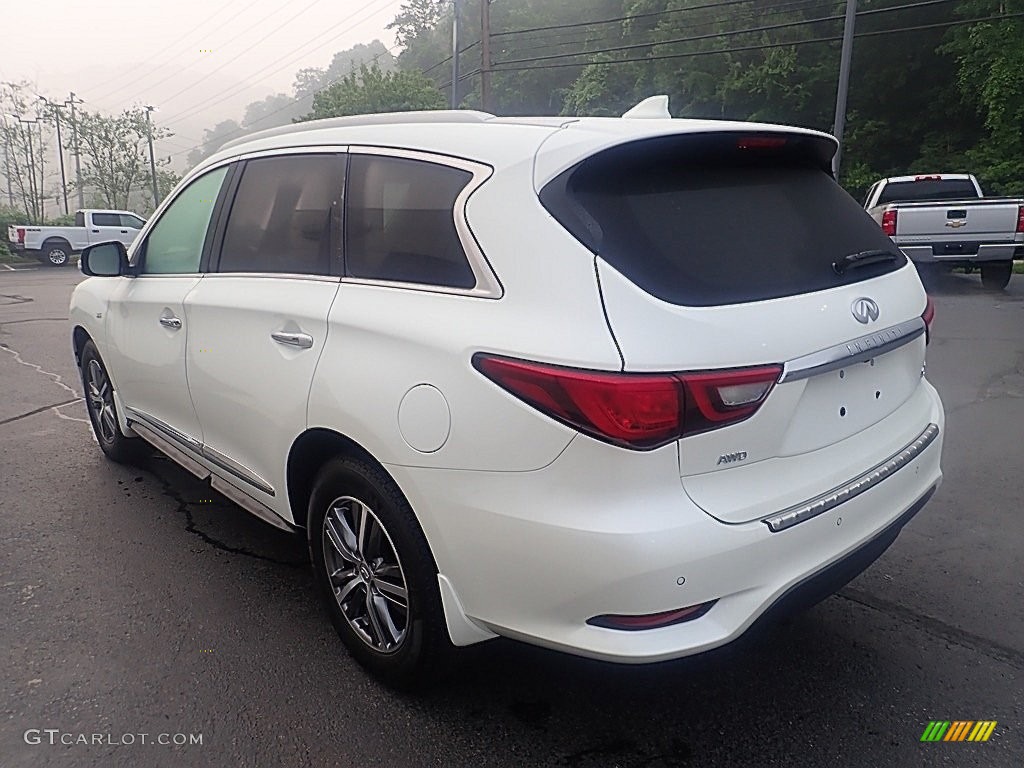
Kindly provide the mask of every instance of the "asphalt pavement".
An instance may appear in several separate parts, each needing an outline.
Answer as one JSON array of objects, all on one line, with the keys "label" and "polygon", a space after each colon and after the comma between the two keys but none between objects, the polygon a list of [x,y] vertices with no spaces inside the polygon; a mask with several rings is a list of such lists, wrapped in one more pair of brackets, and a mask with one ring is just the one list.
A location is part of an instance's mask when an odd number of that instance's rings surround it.
[{"label": "asphalt pavement", "polygon": [[[349,658],[315,597],[304,542],[271,529],[160,457],[135,470],[106,462],[90,434],[70,347],[67,308],[78,270],[25,267],[0,274],[0,768],[63,766],[551,766],[649,768],[691,766],[1024,766],[1024,514],[1021,491],[1024,468],[1024,276],[1015,276],[1006,293],[985,293],[977,276],[949,275],[929,286],[938,308],[927,368],[948,409],[943,486],[882,559],[835,597],[767,632],[704,656],[646,667],[620,667],[497,640],[469,650],[452,681],[424,695],[397,694],[374,682]],[[930,720],[995,720],[998,724],[986,743],[922,743],[919,739]]]}]

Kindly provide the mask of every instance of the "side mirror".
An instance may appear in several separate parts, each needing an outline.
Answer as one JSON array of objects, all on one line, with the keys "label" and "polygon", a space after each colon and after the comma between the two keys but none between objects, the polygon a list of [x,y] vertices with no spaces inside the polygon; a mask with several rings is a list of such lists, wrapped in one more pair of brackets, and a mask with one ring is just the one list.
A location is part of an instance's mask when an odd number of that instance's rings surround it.
[{"label": "side mirror", "polygon": [[82,251],[80,263],[81,272],[89,276],[121,276],[129,273],[129,266],[126,247],[120,242],[113,241],[89,246]]}]

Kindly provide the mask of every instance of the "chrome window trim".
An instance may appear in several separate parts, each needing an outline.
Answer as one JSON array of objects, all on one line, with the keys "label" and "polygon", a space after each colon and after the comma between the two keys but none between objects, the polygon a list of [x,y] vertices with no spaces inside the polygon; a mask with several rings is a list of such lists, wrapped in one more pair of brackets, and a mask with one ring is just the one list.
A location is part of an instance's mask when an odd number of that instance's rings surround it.
[{"label": "chrome window trim", "polygon": [[317,274],[295,273],[263,272],[208,272],[203,274],[203,277],[216,279],[237,277],[246,278],[279,279],[301,280],[332,283],[338,283],[342,279],[338,276],[334,276]]},{"label": "chrome window trim", "polygon": [[924,320],[918,317],[894,326],[862,336],[850,341],[786,362],[779,383],[800,380],[872,359],[905,345],[923,334],[926,328]]},{"label": "chrome window trim", "polygon": [[805,521],[823,514],[869,490],[905,466],[923,452],[939,435],[939,426],[931,422],[910,444],[886,460],[850,481],[811,500],[785,509],[762,520],[773,533],[783,531]]},{"label": "chrome window trim", "polygon": [[466,212],[466,204],[473,193],[494,174],[493,168],[486,164],[452,156],[415,150],[367,145],[349,145],[349,153],[416,160],[466,171],[473,176],[456,198],[452,210],[453,220],[460,242],[477,284],[472,288],[467,288],[345,276],[341,282],[359,285],[375,286],[442,294],[488,298],[500,298],[503,294],[503,289],[491,265],[479,245],[468,223]]}]

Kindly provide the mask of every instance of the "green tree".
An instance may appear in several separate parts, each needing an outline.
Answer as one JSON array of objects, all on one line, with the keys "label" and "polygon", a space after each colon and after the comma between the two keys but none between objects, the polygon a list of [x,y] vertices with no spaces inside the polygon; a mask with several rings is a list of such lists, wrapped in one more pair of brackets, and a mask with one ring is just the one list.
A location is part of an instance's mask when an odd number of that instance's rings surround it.
[{"label": "green tree", "polygon": [[247,131],[234,120],[224,120],[209,129],[205,129],[202,144],[187,155],[187,162],[190,167],[194,166],[217,151],[224,143],[242,136]]},{"label": "green tree", "polygon": [[444,107],[444,98],[434,83],[420,72],[413,70],[402,70],[394,72],[384,72],[376,64],[368,68],[364,63],[357,72],[346,75],[332,85],[316,94],[313,100],[313,111],[301,119],[308,120],[337,116],[374,113],[438,109]]}]

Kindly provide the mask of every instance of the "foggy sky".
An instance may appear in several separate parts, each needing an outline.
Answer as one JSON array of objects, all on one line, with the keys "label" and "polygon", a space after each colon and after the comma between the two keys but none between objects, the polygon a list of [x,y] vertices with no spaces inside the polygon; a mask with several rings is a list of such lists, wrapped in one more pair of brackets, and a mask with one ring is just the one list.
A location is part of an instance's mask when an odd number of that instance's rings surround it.
[{"label": "foggy sky", "polygon": [[177,160],[202,139],[203,129],[228,118],[240,121],[246,104],[280,92],[290,94],[295,71],[308,66],[326,67],[335,52],[379,38],[388,48],[394,44],[394,34],[385,28],[399,10],[400,0],[4,0],[4,40],[0,53],[0,80],[34,82],[43,96],[62,101],[73,90],[89,111],[116,112],[134,104],[155,106],[154,120],[177,134],[158,149],[165,155],[178,152]]}]

